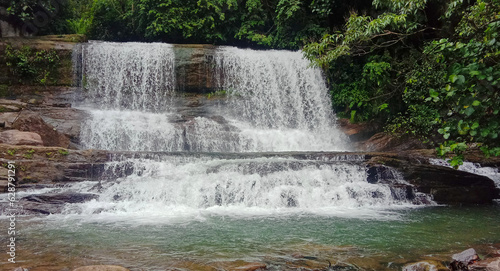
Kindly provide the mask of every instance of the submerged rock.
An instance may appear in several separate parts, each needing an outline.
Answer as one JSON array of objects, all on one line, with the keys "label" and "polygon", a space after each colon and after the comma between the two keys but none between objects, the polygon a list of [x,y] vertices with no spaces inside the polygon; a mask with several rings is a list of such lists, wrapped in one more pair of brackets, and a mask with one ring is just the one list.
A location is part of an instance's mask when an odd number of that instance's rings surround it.
[{"label": "submerged rock", "polygon": [[425,260],[427,261],[423,261],[406,265],[404,266],[402,270],[405,271],[441,271],[448,270],[441,262],[435,261]]},{"label": "submerged rock", "polygon": [[86,266],[77,268],[72,271],[129,271],[129,269],[120,266],[112,265],[94,265],[92,266]]},{"label": "submerged rock", "polygon": [[60,213],[63,209],[65,204],[70,203],[80,203],[92,200],[93,199],[97,199],[98,195],[94,194],[76,193],[66,192],[64,193],[51,193],[34,195],[30,195],[21,199],[21,203],[26,214],[51,214]]},{"label": "submerged rock", "polygon": [[264,270],[267,268],[266,264],[262,263],[248,263],[248,264],[241,266],[237,267],[231,270],[240,271],[249,271]]}]

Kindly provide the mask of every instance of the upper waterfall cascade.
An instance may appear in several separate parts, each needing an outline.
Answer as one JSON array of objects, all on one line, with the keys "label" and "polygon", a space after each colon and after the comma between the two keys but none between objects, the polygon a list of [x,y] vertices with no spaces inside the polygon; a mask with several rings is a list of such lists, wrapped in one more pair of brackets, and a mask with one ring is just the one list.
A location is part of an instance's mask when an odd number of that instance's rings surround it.
[{"label": "upper waterfall cascade", "polygon": [[219,93],[223,93],[223,98],[211,99],[205,95],[192,96],[176,89],[176,46],[165,44],[91,42],[80,47],[81,69],[82,101],[80,107],[89,109],[91,117],[82,125],[81,140],[84,148],[137,151],[255,152],[268,151],[340,151],[349,149],[344,135],[336,127],[327,88],[320,69],[310,67],[310,63],[304,59],[301,52],[281,51],[260,51],[219,46],[207,61],[206,65]]}]

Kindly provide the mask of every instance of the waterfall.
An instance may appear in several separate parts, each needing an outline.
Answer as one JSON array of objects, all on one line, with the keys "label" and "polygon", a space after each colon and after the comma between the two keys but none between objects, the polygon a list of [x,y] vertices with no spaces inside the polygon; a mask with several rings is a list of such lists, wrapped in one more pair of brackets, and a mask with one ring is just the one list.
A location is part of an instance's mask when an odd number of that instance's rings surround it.
[{"label": "waterfall", "polygon": [[321,215],[329,215],[356,209],[370,210],[375,218],[384,208],[411,207],[412,201],[401,197],[394,189],[387,185],[374,184],[367,182],[367,173],[363,165],[343,161],[302,160],[284,157],[258,157],[223,159],[202,155],[202,157],[173,155],[159,159],[146,159],[140,158],[119,160],[108,164],[106,170],[110,174],[128,172],[129,176],[102,180],[98,188],[100,195],[99,200],[77,205],[68,205],[65,214],[98,215],[103,218],[111,216],[119,219],[140,214],[146,214],[159,218],[179,215],[196,216],[208,214],[232,214],[240,216],[255,215],[276,215],[304,213],[311,213]]},{"label": "waterfall", "polygon": [[176,88],[176,48],[171,45],[161,44],[92,42],[81,47],[82,67],[83,102],[79,106],[89,109],[91,117],[82,126],[81,141],[85,148],[138,151],[256,152],[269,151],[340,151],[349,149],[345,136],[335,127],[335,117],[331,109],[331,104],[326,85],[319,69],[310,67],[310,63],[304,59],[301,52],[277,51],[260,51],[223,47],[216,50],[212,65],[218,91],[226,94],[221,101],[209,100],[206,95],[198,95],[197,101],[203,105],[199,111],[191,110],[186,113],[187,96]]},{"label": "waterfall", "polygon": [[[100,194],[100,199],[81,204],[68,205],[65,213],[103,216],[143,214],[154,216],[168,216],[185,213],[197,215],[208,212],[223,213],[233,212],[244,215],[250,213],[337,213],[345,210],[404,207],[431,201],[427,199],[419,202],[419,196],[396,172],[386,183],[369,183],[367,168],[354,157],[339,155],[331,159],[294,158],[281,153],[269,158],[269,152],[310,151],[344,151],[349,149],[347,139],[337,128],[326,83],[320,70],[312,67],[300,52],[282,51],[260,51],[227,47],[212,48],[209,57],[204,58],[202,53],[189,51],[191,47],[176,48],[176,46],[163,44],[90,42],[81,46],[82,95],[79,106],[88,111],[90,117],[82,123],[81,140],[84,148],[115,150],[156,152],[153,156],[129,158],[117,157],[106,165],[107,176],[89,192]],[[216,93],[192,93],[194,83],[189,81],[196,69],[184,66],[181,73],[177,71],[181,61],[186,66],[186,56],[195,56],[204,73],[211,73],[205,79]]]}]

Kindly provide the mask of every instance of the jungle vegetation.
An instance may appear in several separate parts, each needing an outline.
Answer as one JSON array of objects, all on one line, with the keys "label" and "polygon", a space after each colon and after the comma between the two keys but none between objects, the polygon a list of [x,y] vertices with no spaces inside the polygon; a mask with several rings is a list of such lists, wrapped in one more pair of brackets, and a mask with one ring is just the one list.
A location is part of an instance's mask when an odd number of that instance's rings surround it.
[{"label": "jungle vegetation", "polygon": [[4,8],[0,18],[20,27],[27,24],[38,25],[37,34],[84,34],[90,39],[114,41],[160,41],[174,43],[201,43],[222,44],[254,48],[301,49],[313,64],[324,70],[330,86],[333,105],[337,113],[353,122],[374,121],[382,124],[386,131],[395,135],[416,137],[435,146],[440,155],[454,154],[453,165],[461,164],[462,154],[467,148],[479,148],[487,155],[500,155],[500,120],[499,116],[500,102],[500,59],[498,33],[500,26],[500,0],[230,0],[0,0],[0,7]]}]

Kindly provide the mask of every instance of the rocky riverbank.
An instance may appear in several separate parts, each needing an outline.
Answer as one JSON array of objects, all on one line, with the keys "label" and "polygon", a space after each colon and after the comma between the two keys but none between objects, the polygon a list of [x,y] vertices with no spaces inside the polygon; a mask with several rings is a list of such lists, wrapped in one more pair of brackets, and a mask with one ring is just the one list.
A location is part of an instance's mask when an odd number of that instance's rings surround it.
[{"label": "rocky riverbank", "polygon": [[[183,260],[176,260],[164,264],[164,270],[192,270],[215,271],[219,270],[234,271],[262,271],[266,270],[273,271],[347,271],[376,270],[430,271],[463,271],[467,270],[480,271],[500,271],[500,244],[488,244],[486,245],[479,245],[461,252],[457,251],[454,255],[445,253],[434,255],[416,256],[414,260],[404,259],[384,259],[384,257],[365,257],[353,255],[343,260],[337,261],[332,259],[324,258],[320,255],[315,256],[304,254],[298,252],[283,256],[279,258],[269,257],[261,261],[247,261],[243,260],[227,261],[218,260],[207,262],[202,262]],[[132,267],[122,266],[118,263],[110,265],[83,259],[75,259],[69,262],[61,262],[55,266],[50,258],[58,255],[31,255],[38,260],[35,265],[16,264],[8,268],[0,268],[0,270],[11,271],[40,271],[55,270],[92,271],[114,271],[143,270]],[[339,248],[316,247],[307,249],[311,251],[324,250],[336,250],[340,253],[356,249],[347,247]]]}]

